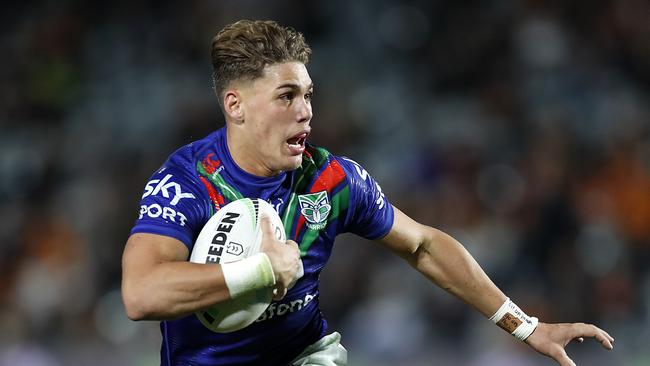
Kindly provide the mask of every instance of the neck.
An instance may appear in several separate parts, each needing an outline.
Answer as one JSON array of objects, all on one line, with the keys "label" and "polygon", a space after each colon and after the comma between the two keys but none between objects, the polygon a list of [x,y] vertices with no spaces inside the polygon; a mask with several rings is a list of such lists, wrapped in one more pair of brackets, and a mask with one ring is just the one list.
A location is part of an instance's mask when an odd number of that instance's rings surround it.
[{"label": "neck", "polygon": [[272,170],[269,168],[259,160],[259,156],[256,156],[254,149],[246,145],[245,139],[237,136],[237,131],[233,128],[226,128],[226,143],[231,156],[236,165],[247,173],[260,177],[271,177],[280,174],[281,172]]}]

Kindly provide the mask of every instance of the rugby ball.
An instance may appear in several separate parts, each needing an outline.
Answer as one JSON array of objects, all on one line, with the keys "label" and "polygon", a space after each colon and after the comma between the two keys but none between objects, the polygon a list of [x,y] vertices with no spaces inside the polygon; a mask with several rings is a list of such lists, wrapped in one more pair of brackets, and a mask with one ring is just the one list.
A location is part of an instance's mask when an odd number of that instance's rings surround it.
[{"label": "rugby ball", "polygon": [[[263,199],[254,199],[244,198],[232,202],[222,207],[208,221],[202,229],[194,245],[189,262],[211,264],[222,264],[240,260],[259,253],[262,236],[261,220],[262,214],[268,215],[270,219],[277,239],[282,242],[286,241],[285,229],[279,216],[273,207]],[[215,305],[205,310],[196,313],[197,317],[205,327],[215,332],[224,333],[235,331],[243,328],[251,324],[262,315],[271,302],[273,294],[273,288],[265,288],[240,295],[236,298]]]}]

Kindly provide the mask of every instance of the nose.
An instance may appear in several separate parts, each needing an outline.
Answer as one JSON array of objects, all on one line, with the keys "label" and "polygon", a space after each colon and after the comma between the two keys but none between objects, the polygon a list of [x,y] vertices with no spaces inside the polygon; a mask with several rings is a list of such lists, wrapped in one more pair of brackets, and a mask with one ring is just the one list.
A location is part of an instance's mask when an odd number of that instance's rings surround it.
[{"label": "nose", "polygon": [[297,116],[296,114],[297,120],[297,122],[301,123],[308,122],[310,121],[313,115],[312,108],[310,101],[303,99],[296,105],[297,111]]}]

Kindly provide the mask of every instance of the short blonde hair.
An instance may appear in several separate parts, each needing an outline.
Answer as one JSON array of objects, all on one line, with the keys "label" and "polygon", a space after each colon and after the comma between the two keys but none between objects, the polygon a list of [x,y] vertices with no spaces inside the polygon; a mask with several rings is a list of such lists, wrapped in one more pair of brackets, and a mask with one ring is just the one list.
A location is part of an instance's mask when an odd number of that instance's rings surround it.
[{"label": "short blonde hair", "polygon": [[219,98],[223,98],[223,94],[231,82],[237,80],[253,80],[262,76],[264,67],[271,64],[286,62],[300,62],[304,64],[308,64],[311,54],[311,50],[301,33],[290,27],[283,26],[274,21],[246,20],[241,20],[226,26],[212,39],[211,48],[211,57],[213,68],[213,78],[215,92]]}]

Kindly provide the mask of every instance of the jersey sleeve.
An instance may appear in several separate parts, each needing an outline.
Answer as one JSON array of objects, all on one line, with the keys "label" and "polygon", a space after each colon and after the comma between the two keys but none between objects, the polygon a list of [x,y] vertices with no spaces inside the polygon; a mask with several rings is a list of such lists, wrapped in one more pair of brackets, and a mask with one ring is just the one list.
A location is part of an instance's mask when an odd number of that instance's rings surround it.
[{"label": "jersey sleeve", "polygon": [[386,235],[392,227],[394,218],[394,213],[393,208],[382,191],[380,186],[376,181],[361,165],[350,159],[343,157],[337,157],[338,161],[345,170],[350,190],[350,203],[345,223],[346,231],[354,233],[368,239],[377,239]]},{"label": "jersey sleeve", "polygon": [[151,233],[173,237],[184,243],[191,252],[195,240],[204,224],[210,217],[210,202],[205,193],[205,189],[199,180],[184,168],[167,164],[152,176],[146,185],[139,206],[138,216],[131,233]]}]

